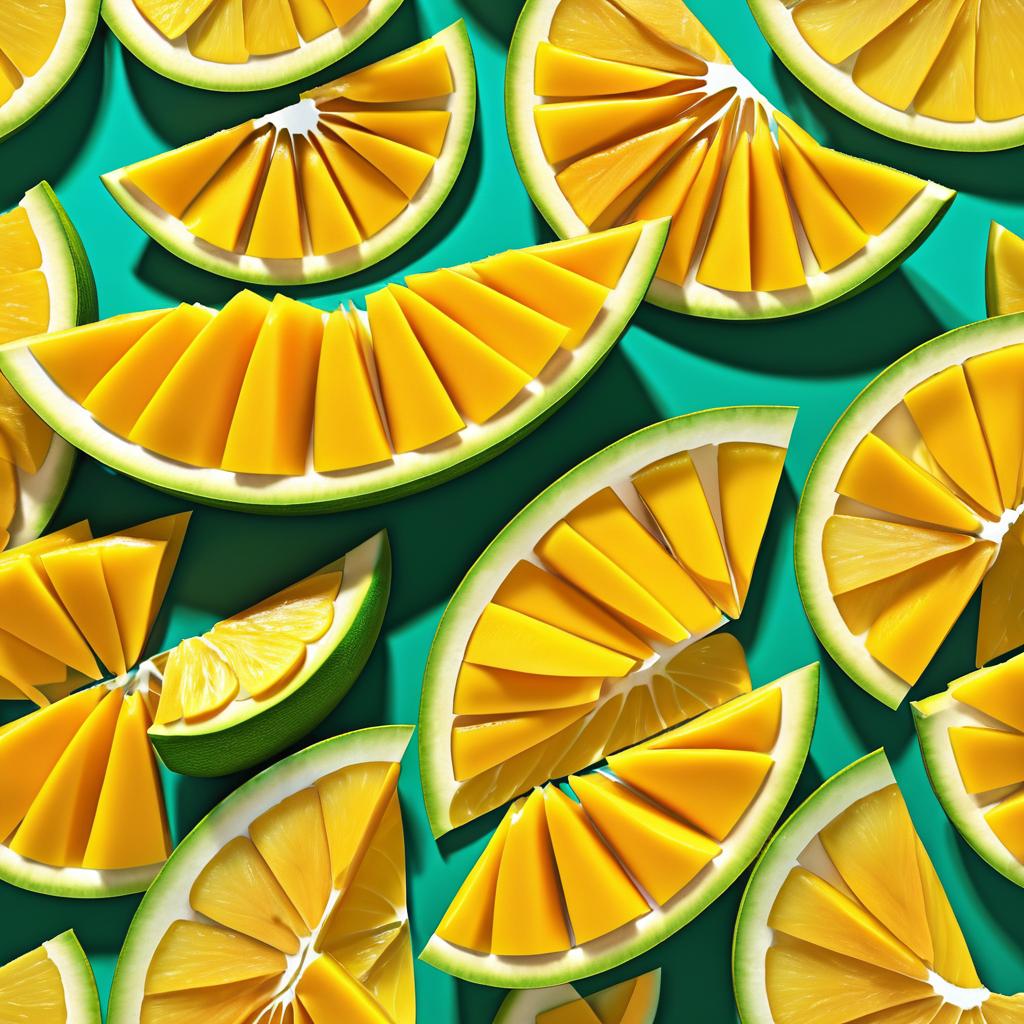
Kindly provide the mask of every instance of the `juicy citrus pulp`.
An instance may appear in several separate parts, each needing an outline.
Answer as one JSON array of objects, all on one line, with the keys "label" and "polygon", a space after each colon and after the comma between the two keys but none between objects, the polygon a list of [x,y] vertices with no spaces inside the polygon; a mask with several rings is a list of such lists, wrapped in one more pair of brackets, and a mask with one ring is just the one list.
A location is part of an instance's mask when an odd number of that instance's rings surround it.
[{"label": "juicy citrus pulp", "polygon": [[102,178],[116,199],[147,231],[181,257],[230,277],[260,282],[289,283],[334,278],[360,269],[392,252],[436,211],[462,165],[471,132],[475,95],[472,55],[464,28],[460,22],[409,49],[310,90],[295,105],[107,174]]},{"label": "juicy citrus pulp", "polygon": [[989,317],[1024,311],[1024,240],[997,223],[993,222],[990,229],[986,262],[986,290],[987,310]]},{"label": "juicy citrus pulp", "polygon": [[[517,33],[522,38],[510,64],[510,119],[514,119],[513,148],[534,197],[559,229],[570,233],[671,214],[673,222],[650,297],[661,304],[699,314],[740,317],[783,315],[822,304],[852,288],[852,277],[836,292],[833,286],[860,260],[864,277],[885,236],[899,236],[937,195],[926,181],[825,148],[769,104],[733,66],[681,0],[662,5],[613,0],[535,0],[526,8]],[[532,117],[517,105],[532,104]]]},{"label": "juicy citrus pulp", "polygon": [[73,932],[67,931],[7,964],[0,967],[0,1021],[4,1024],[100,1024],[101,1016],[96,986],[89,963]]},{"label": "juicy citrus pulp", "polygon": [[661,983],[661,972],[660,968],[599,990],[586,997],[580,997],[570,985],[544,989],[522,990],[510,993],[503,1001],[493,1024],[652,1024],[657,1013]]}]

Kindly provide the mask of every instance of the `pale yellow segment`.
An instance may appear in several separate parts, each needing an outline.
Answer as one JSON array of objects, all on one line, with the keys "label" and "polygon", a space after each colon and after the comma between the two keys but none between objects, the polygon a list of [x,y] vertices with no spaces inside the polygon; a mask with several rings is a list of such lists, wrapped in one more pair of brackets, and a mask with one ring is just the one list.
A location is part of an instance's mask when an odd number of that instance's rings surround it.
[{"label": "pale yellow segment", "polygon": [[4,376],[0,373],[0,459],[12,463],[24,472],[32,474],[38,472],[48,453],[54,433],[20,396]]},{"label": "pale yellow segment", "polygon": [[238,679],[223,656],[198,637],[184,640],[172,650],[165,665],[160,707],[155,723],[162,724],[169,719],[165,717],[175,704],[180,707],[180,715],[187,721],[198,721],[220,712],[237,697],[240,689]]},{"label": "pale yellow segment", "polygon": [[142,1002],[139,1024],[188,1024],[199,1019],[205,1024],[231,1024],[258,1019],[262,1011],[272,1000],[279,985],[278,979],[270,978],[235,983],[145,996]]},{"label": "pale yellow segment", "polygon": [[5,1024],[65,1024],[68,1018],[67,998],[59,969],[49,957],[44,947],[41,946],[0,967],[0,1023]]},{"label": "pale yellow segment", "polygon": [[633,221],[656,219],[665,216],[674,216],[685,201],[699,174],[708,145],[707,137],[703,137],[688,143],[676,154],[639,199],[630,216]]},{"label": "pale yellow segment", "polygon": [[989,236],[986,263],[986,294],[989,316],[997,316],[1024,310],[1024,239],[996,223],[992,222]]},{"label": "pale yellow segment", "polygon": [[690,712],[688,717],[751,691],[751,678],[742,646],[735,637],[727,633],[715,633],[689,645],[669,659],[665,666],[666,675],[679,687],[683,688],[700,704]]},{"label": "pale yellow segment", "polygon": [[681,0],[667,8],[661,0],[617,0],[617,6],[630,15],[648,31],[676,47],[714,63],[730,64],[728,58],[711,35]]},{"label": "pale yellow segment", "polygon": [[6,104],[23,84],[23,78],[11,62],[0,51],[0,105]]},{"label": "pale yellow segment", "polygon": [[290,0],[292,12],[297,29],[304,40],[311,41],[320,37],[336,27],[334,20],[329,9],[323,0]]},{"label": "pale yellow segment", "polygon": [[338,594],[342,578],[342,570],[317,573],[291,585],[251,607],[214,626],[214,636],[237,630],[245,634],[272,632],[299,640],[308,644],[320,639],[330,627],[334,617],[334,602]]},{"label": "pale yellow segment", "polygon": [[966,0],[943,47],[916,96],[914,102],[915,110],[922,115],[956,123],[970,123],[976,119],[976,55],[980,0]]},{"label": "pale yellow segment", "polygon": [[0,274],[11,274],[38,268],[42,265],[42,256],[37,239],[26,209],[20,205],[0,216]]},{"label": "pale yellow segment", "polygon": [[292,11],[287,0],[243,0],[243,17],[246,46],[252,56],[273,55],[298,48],[300,42]]},{"label": "pale yellow segment", "polygon": [[243,64],[249,59],[250,54],[245,41],[244,10],[244,0],[218,0],[189,29],[187,35],[188,46],[194,56],[201,59],[229,64]]},{"label": "pale yellow segment", "polygon": [[1019,74],[1019,56],[1024,46],[1024,7],[1015,0],[983,0],[980,11],[977,50],[976,90],[977,114],[985,121],[998,121],[1021,116],[1024,112],[1024,77]]},{"label": "pale yellow segment", "polygon": [[276,141],[246,247],[248,255],[269,259],[299,259],[304,255],[302,220],[295,159],[289,134],[280,131]]},{"label": "pale yellow segment", "polygon": [[169,39],[175,39],[182,35],[204,12],[214,0],[134,0],[136,7],[154,27]]},{"label": "pale yellow segment", "polygon": [[566,98],[612,95],[643,91],[683,81],[680,76],[672,73],[621,62],[617,60],[605,60],[541,41],[537,47],[535,61],[534,90],[538,96]]},{"label": "pale yellow segment", "polygon": [[976,665],[982,666],[999,656],[1015,649],[1024,643],[1024,595],[1021,591],[1021,583],[1024,579],[1024,521],[1018,520],[1005,535],[999,548],[998,555],[983,579],[976,651]]},{"label": "pale yellow segment", "polygon": [[725,174],[718,205],[711,224],[711,229],[697,272],[697,281],[709,287],[725,291],[748,292],[752,286],[751,253],[751,180],[750,135],[742,131],[735,145]]},{"label": "pale yellow segment", "polygon": [[917,0],[804,0],[795,6],[793,15],[794,23],[808,43],[826,60],[834,64],[840,64],[876,37],[919,1]]},{"label": "pale yellow segment", "polygon": [[685,724],[652,739],[645,746],[651,749],[689,749],[746,750],[767,753],[773,749],[778,739],[782,717],[782,690],[778,687],[763,687],[732,699]]},{"label": "pale yellow segment", "polygon": [[457,680],[453,711],[458,716],[496,716],[592,704],[599,698],[604,679],[598,677],[579,678],[542,676],[474,665],[465,661],[460,668]]},{"label": "pale yellow segment", "polygon": [[27,270],[18,273],[0,276],[0,344],[45,332],[50,322],[50,295],[46,278],[41,270]]},{"label": "pale yellow segment", "polygon": [[44,67],[55,47],[66,17],[65,0],[7,0],[0,12],[0,50],[24,78],[35,75]]}]

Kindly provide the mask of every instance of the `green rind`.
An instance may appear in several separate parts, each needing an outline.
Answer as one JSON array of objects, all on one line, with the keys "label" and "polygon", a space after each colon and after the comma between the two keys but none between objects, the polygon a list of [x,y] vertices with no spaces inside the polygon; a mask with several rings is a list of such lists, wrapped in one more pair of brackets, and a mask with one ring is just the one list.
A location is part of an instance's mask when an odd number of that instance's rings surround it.
[{"label": "green rind", "polygon": [[65,87],[80,65],[87,51],[98,24],[100,0],[69,0],[65,22],[55,48],[41,70],[18,89],[7,103],[0,105],[0,140],[22,128],[43,110]]},{"label": "green rind", "polygon": [[359,730],[324,740],[271,765],[225,798],[181,841],[142,900],[128,930],[115,970],[108,1004],[107,1024],[138,1024],[146,974],[152,953],[168,924],[185,912],[189,890],[199,870],[228,840],[245,832],[253,819],[290,794],[347,765],[373,760],[400,761],[414,729],[410,726],[392,725]]},{"label": "green rind", "polygon": [[971,713],[971,708],[958,704],[948,691],[912,704],[914,722],[925,766],[933,789],[947,815],[961,835],[980,857],[1009,880],[1024,887],[1024,865],[1013,856],[992,830],[975,800],[965,789],[948,736],[949,725],[983,725],[984,715]]},{"label": "green rind", "polygon": [[602,945],[602,953],[593,953],[580,946],[566,954],[518,959],[532,961],[531,965],[507,962],[513,958],[486,957],[459,949],[433,936],[419,957],[427,963],[464,980],[497,987],[526,988],[563,984],[611,969],[651,949],[693,920],[728,888],[757,856],[791,797],[806,760],[815,719],[818,690],[818,665],[813,664],[766,685],[788,686],[783,703],[783,733],[791,722],[793,733],[755,802],[761,806],[749,812],[725,844],[716,873],[689,887],[691,891],[670,901],[670,905],[653,915],[657,918],[645,930],[625,928],[629,936],[619,940],[608,936],[594,942]]},{"label": "green rind", "polygon": [[248,256],[246,266],[240,266],[236,254],[213,251],[212,247],[189,243],[177,237],[180,220],[171,222],[126,187],[123,168],[102,175],[101,180],[114,199],[141,229],[173,255],[195,266],[221,276],[242,282],[271,286],[312,284],[338,279],[365,269],[388,257],[410,241],[437,213],[450,193],[462,169],[474,129],[477,95],[475,65],[472,46],[462,19],[432,37],[445,45],[452,66],[457,100],[442,153],[426,183],[404,212],[374,236],[352,250],[350,256],[317,270],[307,269],[310,261],[305,259],[264,261]]},{"label": "green rind", "polygon": [[138,13],[133,0],[102,0],[101,11],[104,21],[129,51],[151,70],[182,84],[214,91],[241,92],[275,88],[290,83],[319,71],[350,53],[379,30],[401,5],[404,0],[371,0],[372,12],[357,14],[358,28],[349,33],[334,30],[294,51],[266,58],[252,58],[243,65],[228,65],[199,60],[169,42]]},{"label": "green rind", "polygon": [[379,551],[361,600],[350,612],[347,622],[338,624],[343,630],[340,641],[319,665],[307,667],[291,686],[296,687],[287,698],[239,722],[217,729],[180,734],[162,734],[155,729],[150,731],[151,742],[167,768],[184,775],[203,777],[220,776],[247,769],[270,758],[300,740],[325,719],[351,689],[366,663],[376,643],[383,621],[390,591],[392,560],[387,534],[380,534]]},{"label": "green rind", "polygon": [[805,612],[821,643],[843,671],[864,690],[892,709],[899,707],[911,688],[868,655],[861,642],[850,634],[838,611],[828,586],[821,549],[822,529],[835,504],[835,486],[853,448],[912,387],[940,370],[975,355],[1024,340],[1024,312],[988,320],[958,328],[917,347],[892,364],[867,385],[842,414],[823,443],[807,477],[796,519],[794,541],[796,577]]},{"label": "green rind", "polygon": [[68,930],[43,944],[49,957],[58,969],[63,984],[67,1016],[64,1024],[101,1024],[102,1018],[97,987],[90,963],[73,930]]},{"label": "green rind", "polygon": [[885,136],[925,148],[963,152],[995,151],[1012,148],[1024,143],[1024,116],[1004,122],[974,122],[964,125],[895,110],[865,93],[850,82],[848,76],[820,57],[802,37],[789,15],[791,6],[779,0],[747,0],[752,12],[768,43],[791,72],[809,89],[842,114]]},{"label": "green rind", "polygon": [[[775,293],[759,293],[745,301],[694,283],[684,288],[654,278],[646,297],[649,302],[670,311],[708,318],[731,320],[777,319],[820,309],[856,295],[887,277],[922,244],[949,208],[957,192],[928,181],[924,190],[883,234],[871,239],[866,251],[802,288]],[[506,118],[510,143],[519,173],[535,205],[552,229],[562,238],[585,234],[588,230],[558,188],[552,171],[540,150],[532,114],[535,41],[544,33],[556,0],[526,0],[513,36],[506,69],[505,96]]]},{"label": "green rind", "polygon": [[[510,992],[504,999],[492,1024],[536,1024],[538,1015],[579,998],[579,994],[569,985],[561,985],[556,987],[541,989],[523,989]],[[660,999],[661,979],[661,967],[650,972],[655,978],[651,1001],[640,1017],[630,1017],[629,1024],[653,1024],[656,1017]]]},{"label": "green rind", "polygon": [[779,888],[799,854],[825,824],[858,799],[895,782],[883,750],[877,750],[839,771],[808,797],[778,829],[755,864],[740,904],[733,944],[732,970],[735,995],[742,1024],[776,1024],[769,1007],[764,982],[764,954],[771,935],[767,920]]},{"label": "green rind", "polygon": [[7,847],[0,845],[0,880],[21,889],[50,896],[83,899],[101,899],[135,894],[145,891],[160,870],[161,865],[157,864],[134,869],[121,869],[113,871],[101,871],[78,868],[57,868],[21,858]]},{"label": "green rind", "polygon": [[400,472],[392,465],[384,470],[319,478],[328,482],[322,485],[306,476],[293,481],[274,478],[272,482],[246,488],[231,475],[219,470],[196,470],[157,457],[106,432],[53,384],[22,341],[0,348],[0,369],[40,416],[71,443],[105,465],[163,491],[219,507],[271,514],[307,514],[365,507],[411,494],[461,475],[501,453],[539,425],[571,397],[604,360],[641,301],[660,258],[668,231],[668,219],[646,223],[617,289],[612,292],[600,322],[576,351],[571,364],[543,389],[510,412],[442,453],[414,453]]},{"label": "green rind", "polygon": [[614,480],[624,478],[661,456],[723,440],[751,440],[769,433],[780,445],[787,445],[797,411],[788,407],[751,406],[707,410],[662,421],[630,434],[580,463],[546,488],[524,508],[498,534],[471,567],[453,595],[438,626],[425,669],[419,716],[419,748],[424,799],[434,837],[442,836],[453,827],[448,814],[444,777],[450,775],[450,721],[455,679],[465,643],[459,636],[460,630],[466,637],[500,580],[493,567],[504,559],[510,563],[531,549],[561,513],[567,494],[575,494],[578,502]]}]

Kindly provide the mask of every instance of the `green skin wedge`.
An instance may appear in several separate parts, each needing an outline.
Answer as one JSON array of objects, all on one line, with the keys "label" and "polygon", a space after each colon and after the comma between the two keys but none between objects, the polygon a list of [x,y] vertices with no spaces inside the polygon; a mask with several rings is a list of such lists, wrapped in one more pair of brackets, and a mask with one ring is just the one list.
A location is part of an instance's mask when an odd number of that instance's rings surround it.
[{"label": "green skin wedge", "polygon": [[179,844],[144,897],[132,921],[115,970],[108,1007],[107,1024],[139,1024],[146,974],[156,947],[171,921],[190,915],[189,892],[200,871],[228,840],[244,832],[255,818],[290,795],[309,786],[326,775],[353,764],[380,761],[400,762],[411,736],[413,727],[397,725],[363,729],[322,741],[278,762],[241,786],[214,808]]},{"label": "green skin wedge", "polygon": [[355,273],[389,256],[411,240],[439,210],[454,185],[463,166],[473,132],[476,106],[476,76],[472,47],[462,20],[432,37],[446,47],[455,85],[449,105],[452,115],[444,147],[430,175],[402,213],[380,231],[357,246],[329,256],[282,260],[267,260],[218,249],[196,239],[181,221],[160,209],[127,181],[128,166],[102,175],[102,181],[118,204],[148,235],[173,254],[191,264],[224,277],[262,285],[297,285],[328,281]]},{"label": "green skin wedge", "polygon": [[[579,999],[579,993],[569,984],[554,987],[510,992],[503,1001],[492,1024],[536,1024],[537,1017],[541,1014]],[[629,1024],[654,1024],[660,1000],[661,968],[653,970],[654,981],[649,1001],[637,1016],[631,1016]]]},{"label": "green skin wedge", "polygon": [[197,58],[184,46],[168,40],[141,13],[133,0],[102,0],[101,16],[124,46],[140,61],[155,72],[185,85],[216,91],[238,92],[269,89],[291,83],[321,70],[350,53],[380,29],[401,5],[402,0],[373,0],[343,28],[331,30],[312,42],[303,41],[297,49],[279,54],[251,58],[244,64],[226,64]]},{"label": "green skin wedge", "polygon": [[[748,320],[786,317],[831,305],[864,291],[893,272],[928,236],[954,200],[956,192],[931,181],[882,235],[872,239],[863,251],[827,274],[816,274],[804,287],[777,292],[727,293],[690,281],[680,287],[655,277],[646,296],[649,302],[668,310],[707,318]],[[505,103],[510,143],[520,175],[537,208],[555,232],[563,238],[587,233],[588,229],[569,204],[555,178],[555,172],[544,155],[534,123],[534,64],[537,45],[548,38],[552,18],[561,0],[526,0],[512,38],[506,72]],[[731,65],[725,73],[736,79],[745,95],[753,89]]]},{"label": "green skin wedge", "polygon": [[27,340],[0,347],[0,369],[37,413],[69,442],[106,465],[161,490],[204,503],[246,511],[273,514],[329,512],[371,505],[401,497],[450,480],[498,455],[546,419],[579,388],[610,352],[647,290],[665,242],[668,220],[645,222],[633,253],[594,326],[568,359],[557,356],[541,374],[541,386],[484,425],[465,430],[454,443],[396,456],[391,462],[355,472],[284,477],[243,477],[218,469],[200,469],[161,458],[107,431],[53,382],[29,350]]}]

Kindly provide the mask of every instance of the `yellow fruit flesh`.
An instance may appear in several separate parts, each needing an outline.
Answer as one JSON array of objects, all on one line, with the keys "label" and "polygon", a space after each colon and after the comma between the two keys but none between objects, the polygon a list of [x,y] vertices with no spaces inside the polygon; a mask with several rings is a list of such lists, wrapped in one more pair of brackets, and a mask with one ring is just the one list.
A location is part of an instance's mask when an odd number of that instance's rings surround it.
[{"label": "yellow fruit flesh", "polygon": [[747,292],[752,286],[750,242],[751,204],[751,180],[750,135],[742,131],[736,143],[724,176],[721,194],[697,273],[697,281],[709,287],[728,291]]},{"label": "yellow fruit flesh", "polygon": [[304,40],[311,41],[318,38],[327,32],[336,27],[330,11],[322,0],[290,0],[293,15],[300,34]]},{"label": "yellow fruit flesh", "polygon": [[753,691],[748,695],[731,700],[694,720],[650,741],[648,745],[651,749],[677,749],[710,748],[721,750],[746,750],[769,753],[777,741],[781,723],[782,693],[776,686]]},{"label": "yellow fruit flesh", "polygon": [[971,793],[980,793],[1024,782],[1024,735],[995,729],[970,726],[966,727],[951,727],[949,731],[950,744],[966,789]]},{"label": "yellow fruit flesh", "polygon": [[600,1020],[585,1000],[580,998],[552,1009],[542,1012],[536,1016],[536,1024],[600,1024]]},{"label": "yellow fruit flesh", "polygon": [[0,276],[0,344],[45,332],[50,320],[50,303],[49,290],[45,276],[39,270],[28,270],[13,274]]},{"label": "yellow fruit flesh", "polygon": [[19,206],[0,216],[0,274],[12,274],[27,270],[38,269],[42,264],[42,256],[36,236],[27,212],[24,207]]},{"label": "yellow fruit flesh", "polygon": [[1024,792],[1019,792],[985,813],[985,819],[1001,842],[1018,861],[1024,862]]},{"label": "yellow fruit flesh", "polygon": [[450,94],[454,88],[450,65],[443,45],[433,40],[427,40],[415,46],[304,94],[312,98],[319,104],[342,98],[351,101],[378,103],[396,103],[434,98]]},{"label": "yellow fruit flesh", "polygon": [[943,47],[915,98],[914,105],[917,113],[947,121],[965,123],[976,120],[976,66],[977,34],[980,0],[966,0]]},{"label": "yellow fruit flesh", "polygon": [[361,235],[351,212],[319,151],[307,138],[297,136],[294,140],[307,227],[313,254],[324,255],[344,250],[359,244]]},{"label": "yellow fruit flesh", "polygon": [[56,44],[65,20],[66,9],[64,0],[11,0],[0,13],[0,51],[25,79],[37,74],[45,65]]},{"label": "yellow fruit flesh", "polygon": [[1024,643],[1024,597],[1017,592],[1024,575],[1024,545],[1022,538],[1024,523],[1019,519],[1005,535],[999,549],[998,555],[983,580],[976,651],[976,665],[981,666]]},{"label": "yellow fruit flesh", "polygon": [[243,64],[249,59],[250,54],[245,42],[244,11],[244,0],[215,0],[207,10],[189,29],[187,35],[188,48],[196,58],[229,64]]},{"label": "yellow fruit flesh", "polygon": [[615,287],[624,271],[640,237],[641,229],[639,225],[630,224],[595,235],[579,236],[534,247],[527,251],[546,261],[573,272],[610,289]]},{"label": "yellow fruit flesh", "polygon": [[600,695],[603,680],[599,677],[575,679],[539,676],[473,665],[467,662],[462,665],[457,682],[454,709],[456,716],[489,716],[547,710],[594,703]]},{"label": "yellow fruit flesh", "polygon": [[998,665],[976,671],[951,684],[950,691],[956,700],[972,707],[1020,732],[1024,732],[1024,666],[1018,657]]},{"label": "yellow fruit flesh", "polygon": [[0,460],[10,462],[27,474],[37,473],[48,453],[53,433],[45,423],[24,401],[5,378],[0,374]]},{"label": "yellow fruit flesh", "polygon": [[678,77],[671,73],[612,60],[599,59],[543,41],[537,47],[534,84],[537,95],[549,97],[561,97],[614,95],[657,88],[678,81]]},{"label": "yellow fruit flesh", "polygon": [[329,1024],[343,1006],[346,1020],[356,1024],[389,1024],[391,1019],[367,990],[352,978],[344,968],[330,957],[324,956],[312,962],[303,974],[298,984],[296,992],[305,1012],[315,1024]]},{"label": "yellow fruit flesh", "polygon": [[915,4],[918,0],[804,0],[794,9],[794,21],[803,36],[818,53],[831,63],[841,63],[877,36]]},{"label": "yellow fruit flesh", "polygon": [[420,150],[391,139],[339,124],[331,128],[336,135],[380,171],[410,200],[415,196],[433,168],[434,158]]},{"label": "yellow fruit flesh", "polygon": [[419,150],[435,157],[441,154],[452,114],[448,110],[414,109],[406,110],[344,110],[327,116],[334,117],[379,136]]},{"label": "yellow fruit flesh", "polygon": [[993,222],[991,226],[986,263],[987,295],[990,315],[1001,315],[1024,310],[1024,239]]},{"label": "yellow fruit flesh", "polygon": [[1024,41],[1024,10],[1011,0],[987,0],[981,5],[978,29],[977,56],[977,112],[983,120],[994,121],[1021,116],[1024,112],[1024,84],[1016,73],[1015,56]]},{"label": "yellow fruit flesh", "polygon": [[301,210],[295,157],[288,134],[278,133],[246,247],[246,253],[257,257],[291,259],[300,258],[304,253]]}]

